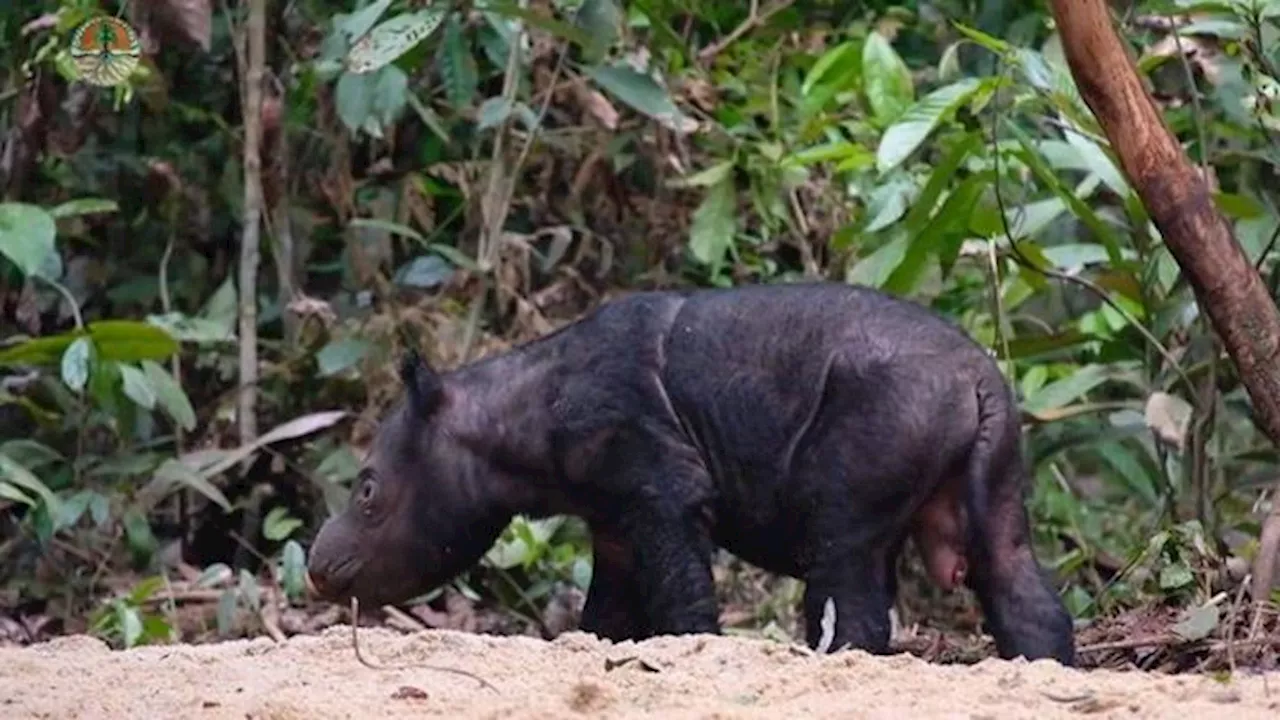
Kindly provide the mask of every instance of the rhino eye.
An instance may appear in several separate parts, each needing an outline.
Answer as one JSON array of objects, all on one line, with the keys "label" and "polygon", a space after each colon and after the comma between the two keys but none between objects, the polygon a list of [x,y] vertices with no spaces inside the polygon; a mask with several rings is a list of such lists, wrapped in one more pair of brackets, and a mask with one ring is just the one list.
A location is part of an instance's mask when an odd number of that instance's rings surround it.
[{"label": "rhino eye", "polygon": [[370,511],[370,504],[373,500],[376,494],[376,482],[371,473],[362,473],[360,479],[360,484],[357,491],[357,502],[366,514]]}]

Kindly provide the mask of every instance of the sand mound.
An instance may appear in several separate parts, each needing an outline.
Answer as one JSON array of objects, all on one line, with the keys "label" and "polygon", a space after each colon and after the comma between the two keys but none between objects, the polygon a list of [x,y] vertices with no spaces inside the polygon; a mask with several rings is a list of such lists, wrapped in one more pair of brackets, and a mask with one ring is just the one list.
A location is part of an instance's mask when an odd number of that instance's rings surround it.
[{"label": "sand mound", "polygon": [[[1240,675],[1225,683],[1203,675],[1170,676],[1133,672],[1067,670],[1053,663],[988,660],[972,666],[930,664],[908,655],[877,658],[858,651],[822,657],[769,641],[727,637],[670,637],[615,645],[575,632],[552,641],[435,631],[404,635],[377,629],[361,630],[361,648],[365,658],[393,669],[372,669],[359,664],[351,649],[349,627],[333,627],[318,636],[298,636],[281,645],[265,639],[194,646],[153,646],[118,652],[87,636],[67,637],[31,647],[0,649],[0,718],[214,718],[293,719],[452,716],[475,718],[657,717],[670,718],[890,718],[1003,718],[1106,717],[1143,718],[1230,717],[1234,720],[1280,717],[1280,675]],[[496,686],[492,690],[467,677],[423,669],[422,664],[443,665],[476,674]]]}]

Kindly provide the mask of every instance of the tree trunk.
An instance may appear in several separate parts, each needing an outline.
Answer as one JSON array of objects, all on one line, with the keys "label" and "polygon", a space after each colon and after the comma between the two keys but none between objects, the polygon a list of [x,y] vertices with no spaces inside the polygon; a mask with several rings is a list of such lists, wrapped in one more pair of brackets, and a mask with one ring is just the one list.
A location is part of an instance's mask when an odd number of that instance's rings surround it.
[{"label": "tree trunk", "polygon": [[1233,235],[1231,226],[1215,207],[1208,186],[1167,127],[1113,27],[1106,0],[1052,0],[1052,8],[1069,66],[1085,103],[1089,106],[1118,156],[1121,168],[1141,199],[1169,249],[1233,361],[1252,402],[1255,422],[1274,444],[1280,445],[1280,320],[1280,314],[1261,279]]},{"label": "tree trunk", "polygon": [[[1231,226],[1215,207],[1206,181],[1193,166],[1166,125],[1112,25],[1106,0],[1052,0],[1052,7],[1070,70],[1086,104],[1092,110],[1118,157],[1122,169],[1140,198],[1234,363],[1252,402],[1254,421],[1274,444],[1280,445],[1280,315],[1261,278],[1234,237]],[[1280,485],[1272,495],[1273,509],[1264,522],[1262,539],[1266,541],[1254,564],[1253,600],[1259,614],[1268,597],[1280,533],[1280,512]]]},{"label": "tree trunk", "polygon": [[242,115],[244,128],[243,162],[244,180],[244,203],[239,275],[239,358],[240,384],[237,408],[237,418],[241,443],[247,443],[256,438],[256,405],[258,374],[257,318],[257,275],[260,263],[260,229],[263,212],[263,197],[261,163],[262,117],[262,83],[265,61],[265,0],[248,0],[248,18],[245,29],[246,60],[242,83]]}]

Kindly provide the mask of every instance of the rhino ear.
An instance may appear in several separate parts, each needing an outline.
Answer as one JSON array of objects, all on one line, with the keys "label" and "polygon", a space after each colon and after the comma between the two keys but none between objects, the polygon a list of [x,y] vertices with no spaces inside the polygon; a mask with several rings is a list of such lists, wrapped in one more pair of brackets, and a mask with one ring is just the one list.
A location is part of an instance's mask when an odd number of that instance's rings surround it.
[{"label": "rhino ear", "polygon": [[407,391],[411,408],[420,417],[428,417],[436,410],[443,396],[443,383],[440,377],[417,352],[410,349],[401,362],[401,379]]}]

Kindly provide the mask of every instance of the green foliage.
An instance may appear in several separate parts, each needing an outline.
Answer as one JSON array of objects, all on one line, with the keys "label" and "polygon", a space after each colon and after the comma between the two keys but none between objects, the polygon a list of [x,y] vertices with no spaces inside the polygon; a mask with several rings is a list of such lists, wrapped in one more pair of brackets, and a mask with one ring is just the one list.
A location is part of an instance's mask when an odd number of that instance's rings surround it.
[{"label": "green foliage", "polygon": [[2,203],[0,207],[0,252],[12,262],[28,277],[39,274],[49,256],[53,253],[56,230],[54,217],[39,206],[22,203]]},{"label": "green foliage", "polygon": [[877,32],[870,32],[864,42],[862,64],[863,82],[868,103],[876,121],[883,126],[892,125],[914,100],[914,85],[909,69],[884,36]]},{"label": "green foliage", "polygon": [[151,577],[136,585],[128,595],[111,600],[96,612],[91,622],[91,630],[100,636],[117,642],[125,648],[172,640],[173,628],[162,616],[147,611],[145,604],[165,585],[162,577]]}]

